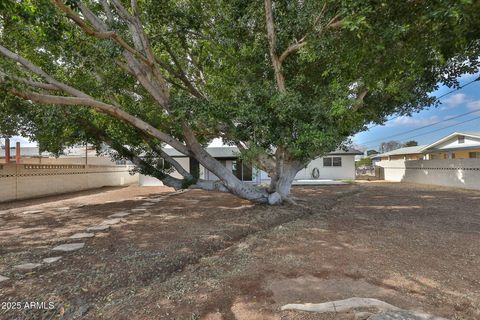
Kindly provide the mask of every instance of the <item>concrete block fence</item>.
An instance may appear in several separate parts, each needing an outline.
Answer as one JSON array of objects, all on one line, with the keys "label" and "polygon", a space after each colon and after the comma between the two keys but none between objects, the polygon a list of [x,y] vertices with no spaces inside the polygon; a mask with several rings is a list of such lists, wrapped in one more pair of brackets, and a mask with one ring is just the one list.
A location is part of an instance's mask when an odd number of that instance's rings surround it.
[{"label": "concrete block fence", "polygon": [[480,159],[447,159],[443,160],[414,160],[406,161],[402,160],[382,161],[378,162],[377,166],[384,167],[385,181],[411,182],[436,185],[480,190]]},{"label": "concrete block fence", "polygon": [[7,164],[0,164],[0,202],[32,198],[85,190],[109,186],[120,186],[138,183],[138,174],[130,175],[131,166],[121,165],[50,164],[21,164],[9,163]]}]

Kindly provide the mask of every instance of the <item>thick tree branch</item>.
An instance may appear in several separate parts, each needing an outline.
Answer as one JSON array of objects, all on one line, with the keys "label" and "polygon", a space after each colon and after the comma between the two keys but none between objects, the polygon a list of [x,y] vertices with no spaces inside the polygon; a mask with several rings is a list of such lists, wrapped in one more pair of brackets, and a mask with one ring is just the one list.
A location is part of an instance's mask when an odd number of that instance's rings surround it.
[{"label": "thick tree branch", "polygon": [[357,95],[353,106],[353,110],[356,111],[361,108],[364,104],[364,99],[368,93],[370,91],[366,88],[364,88],[360,90]]},{"label": "thick tree branch", "polygon": [[282,70],[282,64],[276,52],[277,40],[275,31],[275,27],[273,15],[272,0],[264,0],[265,10],[266,23],[267,33],[267,37],[269,45],[269,50],[276,81],[277,86],[280,92],[284,92],[286,89],[284,76]]},{"label": "thick tree branch", "polygon": [[[177,57],[169,45],[166,41],[162,41],[162,43],[167,51],[178,71],[176,71],[170,68],[172,75],[173,75],[183,82],[186,87],[187,87],[189,92],[194,96],[198,98],[205,98],[203,94],[196,88],[188,78],[179,61]],[[167,71],[169,71],[168,68]]]},{"label": "thick tree branch", "polygon": [[281,63],[291,54],[299,50],[305,46],[307,44],[305,40],[301,40],[300,42],[290,45],[281,55],[279,59],[280,64]]},{"label": "thick tree branch", "polygon": [[11,89],[10,92],[15,95],[26,100],[30,100],[37,103],[44,104],[79,106],[86,106],[91,107],[98,111],[112,116],[130,124],[144,132],[168,144],[180,152],[186,155],[190,153],[186,147],[180,142],[167,134],[160,131],[142,120],[131,115],[121,109],[110,104],[105,103],[89,98],[69,97],[41,94],[25,91],[19,91],[15,89]]},{"label": "thick tree branch", "polygon": [[59,88],[51,84],[39,82],[24,78],[10,75],[7,74],[2,71],[0,71],[0,82],[4,82],[8,79],[10,78],[11,79],[25,84],[39,89],[49,90],[56,91],[54,90],[59,90]]},{"label": "thick tree branch", "polygon": [[71,95],[79,97],[84,97],[86,98],[90,96],[76,89],[58,81],[49,75],[40,68],[32,63],[26,59],[17,54],[12,52],[6,48],[0,45],[0,54],[1,54],[10,59],[21,64],[24,68],[37,75],[44,78],[47,82],[53,85],[59,89]]},{"label": "thick tree branch", "polygon": [[124,49],[137,57],[145,63],[150,64],[151,62],[144,56],[138,51],[133,48],[119,36],[116,32],[112,31],[97,31],[92,28],[86,24],[82,18],[72,10],[63,3],[62,0],[51,0],[53,4],[59,8],[62,11],[73,21],[87,34],[91,36],[95,37],[99,39],[110,39],[116,42]]},{"label": "thick tree branch", "polygon": [[185,170],[181,164],[172,157],[165,152],[160,144],[154,142],[150,137],[146,137],[147,144],[151,147],[150,148],[162,158],[170,164],[175,168],[177,172],[185,178],[191,179],[193,178],[191,174],[186,170]]}]

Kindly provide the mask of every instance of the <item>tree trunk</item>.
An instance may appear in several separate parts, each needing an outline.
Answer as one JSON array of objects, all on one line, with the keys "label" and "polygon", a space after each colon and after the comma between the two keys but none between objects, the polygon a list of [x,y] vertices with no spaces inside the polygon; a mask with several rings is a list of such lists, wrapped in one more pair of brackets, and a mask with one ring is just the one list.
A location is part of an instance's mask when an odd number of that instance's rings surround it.
[{"label": "tree trunk", "polygon": [[301,168],[300,166],[300,168],[294,164],[284,164],[284,167],[281,176],[280,174],[276,183],[275,191],[279,193],[282,197],[282,199],[287,197],[290,193],[291,187],[295,177],[298,172]]},{"label": "tree trunk", "polygon": [[276,162],[276,171],[275,175],[271,176],[271,182],[269,190],[270,194],[269,199],[269,204],[276,204],[271,202],[280,203],[289,196],[292,184],[294,180],[296,175],[303,167],[303,163],[297,160],[293,159],[290,155],[287,150],[282,147],[278,147],[275,154]]},{"label": "tree trunk", "polygon": [[297,173],[302,169],[302,165],[295,161],[285,161],[285,160],[278,164],[276,179],[272,179],[272,182],[270,186],[270,192],[276,193],[280,196],[282,200],[286,199],[290,194],[291,187]]},{"label": "tree trunk", "polygon": [[207,169],[215,174],[220,179],[224,186],[226,188],[232,193],[242,198],[259,203],[270,203],[269,199],[269,195],[267,191],[259,189],[251,184],[241,181],[228,169],[217,160],[209,154],[197,140],[194,134],[190,128],[185,125],[183,132],[188,149],[192,153],[199,163],[203,165]]}]

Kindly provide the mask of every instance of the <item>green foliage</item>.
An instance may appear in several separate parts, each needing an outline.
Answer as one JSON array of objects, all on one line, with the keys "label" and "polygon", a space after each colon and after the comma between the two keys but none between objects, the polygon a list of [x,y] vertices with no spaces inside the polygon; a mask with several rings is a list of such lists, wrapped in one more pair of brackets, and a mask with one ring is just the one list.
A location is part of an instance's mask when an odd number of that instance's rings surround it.
[{"label": "green foliage", "polygon": [[418,146],[418,142],[414,140],[411,140],[406,142],[402,145],[405,147],[409,147]]},{"label": "green foliage", "polygon": [[356,162],[356,166],[358,167],[371,166],[372,164],[372,159],[368,157],[364,157],[366,158],[363,158]]}]

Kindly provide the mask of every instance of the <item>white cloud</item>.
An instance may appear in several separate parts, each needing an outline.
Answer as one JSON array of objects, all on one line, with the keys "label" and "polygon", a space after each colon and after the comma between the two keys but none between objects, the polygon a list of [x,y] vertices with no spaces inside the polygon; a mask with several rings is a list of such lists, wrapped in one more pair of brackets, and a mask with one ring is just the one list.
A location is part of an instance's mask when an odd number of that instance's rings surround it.
[{"label": "white cloud", "polygon": [[466,103],[470,100],[468,98],[465,94],[461,93],[457,93],[459,94],[455,94],[443,100],[442,104],[444,104],[448,107],[455,107]]},{"label": "white cloud", "polygon": [[428,125],[440,121],[440,118],[437,116],[432,116],[428,118],[419,118],[403,116],[393,120],[393,121],[387,124],[387,126],[405,126],[416,127]]},{"label": "white cloud", "polygon": [[467,103],[467,107],[471,110],[480,110],[480,100],[473,100],[475,101],[470,101]]}]

